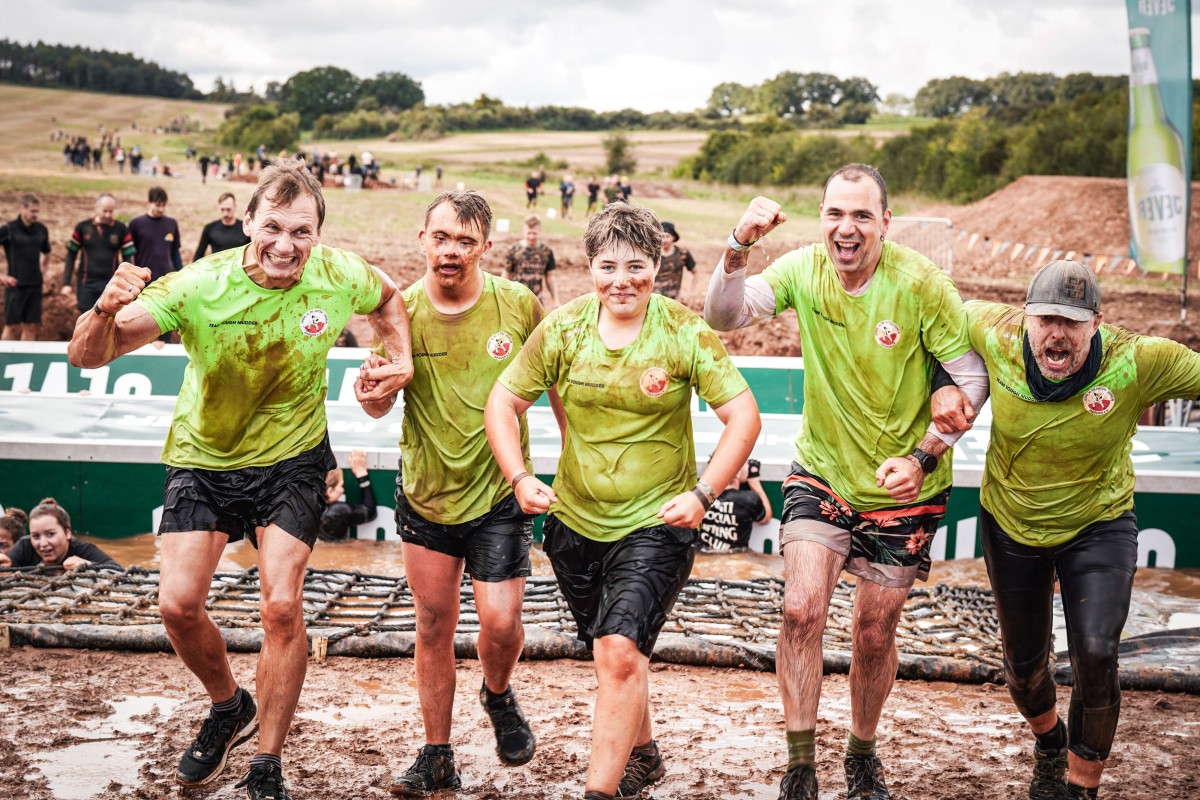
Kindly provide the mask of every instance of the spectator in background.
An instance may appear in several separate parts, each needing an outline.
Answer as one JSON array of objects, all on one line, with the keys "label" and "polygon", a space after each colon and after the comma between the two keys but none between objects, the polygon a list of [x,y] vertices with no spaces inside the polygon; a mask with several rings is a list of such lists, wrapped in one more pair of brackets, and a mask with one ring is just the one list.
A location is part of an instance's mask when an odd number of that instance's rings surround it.
[{"label": "spectator in background", "polygon": [[355,336],[347,325],[342,331],[335,343],[335,347],[358,347],[359,345]]},{"label": "spectator in background", "polygon": [[361,503],[351,504],[346,501],[343,469],[333,469],[326,476],[326,508],[322,514],[318,534],[320,540],[330,542],[348,539],[351,527],[373,521],[377,515],[377,505],[366,463],[366,453],[361,450],[352,450],[349,459],[349,469],[356,479],[361,492]]},{"label": "spectator in background", "polygon": [[540,188],[542,182],[537,171],[533,171],[525,182],[524,186],[527,199],[527,209],[536,209]]},{"label": "spectator in background", "polygon": [[4,296],[4,327],[2,339],[35,341],[42,316],[43,273],[48,266],[51,249],[48,230],[38,219],[40,211],[40,201],[36,194],[26,193],[21,198],[22,207],[18,216],[0,228],[0,244],[4,249],[8,266],[7,275],[0,278],[5,287]]},{"label": "spectator in background", "polygon": [[[132,236],[136,252],[134,263],[150,270],[150,282],[182,268],[179,229],[176,220],[165,215],[169,195],[160,187],[152,187],[148,194],[148,209],[146,214],[134,218],[129,225],[129,231]],[[172,341],[172,333],[168,331],[157,338],[159,342],[168,342]]]},{"label": "spectator in background", "polygon": [[626,176],[620,176],[617,183],[617,187],[623,200],[627,203],[632,193],[632,188]]},{"label": "spectator in background", "polygon": [[601,185],[598,181],[595,176],[591,176],[587,185],[588,195],[588,203],[586,213],[590,215],[597,210],[600,190],[601,190]]},{"label": "spectator in background", "polygon": [[29,512],[29,536],[19,539],[7,554],[0,556],[0,567],[31,567],[40,565],[58,567],[67,570],[75,570],[91,565],[116,568],[121,568],[119,564],[95,545],[77,540],[73,537],[69,514],[52,498],[45,498]]},{"label": "spectator in background", "polygon": [[75,296],[77,308],[81,313],[92,308],[123,258],[133,259],[135,251],[132,236],[124,223],[115,219],[115,197],[105,192],[97,198],[92,217],[77,224],[68,243],[65,267],[62,281],[61,294],[66,297]]},{"label": "spectator in background", "polygon": [[544,282],[552,304],[547,307],[552,310],[560,305],[559,297],[552,274],[556,267],[553,251],[546,245],[539,242],[540,230],[540,221],[536,214],[531,214],[525,219],[523,240],[513,245],[505,256],[505,264],[501,277],[521,283],[540,298]]},{"label": "spectator in background", "polygon": [[698,538],[702,552],[739,552],[747,549],[753,525],[767,523],[772,517],[771,505],[759,478],[760,462],[751,458],[738,471],[707,512],[700,525]]},{"label": "spectator in background", "polygon": [[564,175],[559,187],[561,198],[560,210],[562,219],[568,219],[572,218],[575,189],[575,185],[571,175]]},{"label": "spectator in background", "polygon": [[236,200],[232,193],[226,192],[219,197],[218,206],[220,218],[209,223],[203,229],[193,261],[197,261],[204,256],[209,248],[215,253],[243,246],[250,242],[250,238],[246,234],[242,222],[237,216]]},{"label": "spectator in background", "polygon": [[27,534],[28,517],[23,510],[16,508],[9,508],[0,518],[0,555],[6,555],[13,547],[17,541]]},{"label": "spectator in background", "polygon": [[210,163],[210,157],[206,154],[202,154],[198,159],[199,168],[202,179],[202,183],[206,183],[207,176]]},{"label": "spectator in background", "polygon": [[664,221],[662,225],[664,232],[660,267],[655,279],[654,291],[676,300],[680,300],[684,269],[692,276],[692,283],[695,283],[695,260],[687,249],[677,246],[680,237],[673,223]]}]

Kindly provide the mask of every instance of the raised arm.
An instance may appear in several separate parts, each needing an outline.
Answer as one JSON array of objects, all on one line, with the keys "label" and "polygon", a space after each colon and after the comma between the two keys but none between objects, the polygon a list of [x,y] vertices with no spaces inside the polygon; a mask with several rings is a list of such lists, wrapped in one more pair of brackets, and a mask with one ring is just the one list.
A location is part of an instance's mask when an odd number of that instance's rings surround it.
[{"label": "raised arm", "polygon": [[752,245],[788,219],[778,203],[763,197],[755,197],[728,239],[726,250],[711,278],[704,308],[704,319],[714,329],[727,331],[753,324],[775,316],[774,292],[764,280],[757,278],[747,281],[745,271],[749,250]]},{"label": "raised arm", "polygon": [[144,307],[132,304],[151,278],[150,270],[123,261],[105,288],[94,308],[80,315],[67,350],[69,363],[79,368],[98,368],[151,342],[163,333],[154,319]]}]

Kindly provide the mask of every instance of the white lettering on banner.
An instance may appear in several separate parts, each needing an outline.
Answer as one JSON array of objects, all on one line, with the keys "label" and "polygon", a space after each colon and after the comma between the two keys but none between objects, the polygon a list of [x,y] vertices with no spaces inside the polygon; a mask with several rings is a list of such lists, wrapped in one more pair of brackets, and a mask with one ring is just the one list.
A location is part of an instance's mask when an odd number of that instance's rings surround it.
[{"label": "white lettering on banner", "polygon": [[113,385],[111,394],[115,396],[119,395],[138,396],[150,396],[153,392],[152,380],[146,375],[139,373],[128,373],[118,377]]},{"label": "white lettering on banner", "polygon": [[359,373],[359,368],[356,367],[352,368],[346,368],[343,372],[343,376],[340,389],[337,395],[338,402],[357,403],[354,391],[354,385]]},{"label": "white lettering on banner", "polygon": [[378,516],[375,520],[356,526],[354,530],[353,538],[361,540],[378,541],[399,541],[401,538],[395,528],[395,509],[383,506],[377,506]]},{"label": "white lettering on banner", "polygon": [[96,395],[102,395],[106,393],[107,383],[110,370],[109,366],[105,366],[94,369],[80,369],[80,376],[89,382],[87,391],[91,394]]},{"label": "white lettering on banner", "polygon": [[10,388],[11,391],[18,392],[29,392],[31,389],[31,380],[33,369],[33,363],[15,363],[6,365],[4,375],[5,379],[12,380],[13,384]]},{"label": "white lettering on banner", "polygon": [[1149,528],[1139,531],[1137,565],[1141,567],[1149,566],[1149,555],[1154,552],[1155,558],[1154,568],[1173,568],[1175,564],[1176,550],[1175,542],[1169,533],[1159,528]]},{"label": "white lettering on banner", "polygon": [[49,365],[45,378],[39,391],[45,393],[66,394],[68,390],[68,380],[67,363],[63,362],[54,362]]},{"label": "white lettering on banner", "polygon": [[1169,15],[1175,13],[1176,9],[1175,0],[1139,0],[1138,9],[1141,14],[1152,17]]},{"label": "white lettering on banner", "polygon": [[978,517],[969,517],[958,521],[955,527],[956,540],[955,549],[955,558],[975,558]]}]

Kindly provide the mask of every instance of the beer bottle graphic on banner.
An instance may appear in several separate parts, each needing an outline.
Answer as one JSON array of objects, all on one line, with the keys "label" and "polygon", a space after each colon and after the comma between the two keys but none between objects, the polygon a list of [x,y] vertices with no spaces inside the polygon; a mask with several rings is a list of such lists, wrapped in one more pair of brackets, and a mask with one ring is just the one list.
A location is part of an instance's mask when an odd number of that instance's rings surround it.
[{"label": "beer bottle graphic on banner", "polygon": [[1137,261],[1144,270],[1182,274],[1185,267],[1186,217],[1186,187],[1182,138],[1166,116],[1150,45],[1150,34],[1147,28],[1130,29],[1131,60],[1130,89],[1130,120],[1128,166],[1128,188],[1132,231]]}]

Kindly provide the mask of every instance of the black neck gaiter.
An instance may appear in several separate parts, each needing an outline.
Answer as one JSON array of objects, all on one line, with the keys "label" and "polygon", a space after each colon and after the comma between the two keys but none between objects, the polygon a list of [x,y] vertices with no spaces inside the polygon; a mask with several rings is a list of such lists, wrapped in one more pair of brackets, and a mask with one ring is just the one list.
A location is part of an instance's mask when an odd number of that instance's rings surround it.
[{"label": "black neck gaiter", "polygon": [[1057,382],[1045,378],[1035,360],[1027,332],[1023,339],[1023,352],[1027,383],[1035,400],[1041,402],[1055,402],[1067,399],[1075,395],[1093,381],[1099,370],[1102,358],[1102,341],[1099,328],[1091,339],[1089,354],[1081,369],[1063,381]]}]

